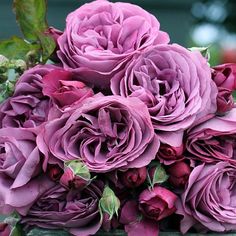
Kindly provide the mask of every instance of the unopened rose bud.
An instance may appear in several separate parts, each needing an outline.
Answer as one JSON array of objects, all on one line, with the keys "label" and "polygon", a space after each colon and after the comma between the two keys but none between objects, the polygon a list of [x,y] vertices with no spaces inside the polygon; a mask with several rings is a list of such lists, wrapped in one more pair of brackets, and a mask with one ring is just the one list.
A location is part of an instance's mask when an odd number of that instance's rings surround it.
[{"label": "unopened rose bud", "polygon": [[154,166],[153,166],[148,170],[149,180],[151,187],[153,188],[155,184],[159,184],[164,182],[168,179],[168,175],[167,175],[165,170],[161,164],[159,163],[158,163]]},{"label": "unopened rose bud", "polygon": [[21,71],[25,71],[27,69],[27,65],[25,61],[20,59],[16,60],[14,64],[16,66],[14,67]]},{"label": "unopened rose bud", "polygon": [[64,167],[64,172],[60,179],[60,183],[65,186],[71,188],[82,189],[91,182],[91,177],[88,169],[82,162],[76,161],[69,161],[71,162],[67,162],[65,168]]},{"label": "unopened rose bud", "polygon": [[119,199],[118,199],[113,191],[110,187],[106,186],[104,189],[102,197],[99,202],[99,206],[100,212],[103,216],[104,213],[107,213],[109,216],[109,220],[111,220],[114,214],[118,215],[118,210],[120,207],[120,203]]},{"label": "unopened rose bud", "polygon": [[184,146],[182,145],[178,147],[173,147],[167,144],[161,144],[159,150],[157,154],[157,158],[160,162],[166,164],[164,165],[169,165],[174,163],[177,160],[181,159],[184,150]]},{"label": "unopened rose bud", "polygon": [[180,162],[178,162],[170,166],[167,170],[167,171],[169,175],[169,179],[168,179],[171,184],[175,187],[179,188],[183,188],[187,182],[190,174],[191,172],[190,166],[184,162],[182,161]]},{"label": "unopened rose bud", "polygon": [[231,110],[234,106],[234,100],[232,95],[232,91],[228,89],[221,87],[218,88],[217,103],[217,113],[220,115],[222,115],[227,112]]},{"label": "unopened rose bud", "polygon": [[121,172],[120,177],[122,184],[129,188],[134,188],[139,186],[144,183],[145,179],[146,181],[147,172],[146,167],[141,167],[143,168],[138,168],[130,169],[125,172]]},{"label": "unopened rose bud", "polygon": [[10,236],[11,230],[9,225],[5,223],[0,223],[0,235],[3,236]]},{"label": "unopened rose bud", "polygon": [[51,180],[56,181],[58,181],[61,177],[63,173],[63,170],[57,165],[49,165],[48,170],[48,174]]}]

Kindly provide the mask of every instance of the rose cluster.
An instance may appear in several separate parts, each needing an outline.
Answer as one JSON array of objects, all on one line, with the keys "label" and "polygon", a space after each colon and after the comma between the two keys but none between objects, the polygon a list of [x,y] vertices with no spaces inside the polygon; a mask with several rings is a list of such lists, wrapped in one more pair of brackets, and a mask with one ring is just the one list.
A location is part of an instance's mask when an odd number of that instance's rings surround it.
[{"label": "rose cluster", "polygon": [[[170,44],[168,34],[160,30],[160,24],[155,17],[138,6],[121,2],[112,3],[105,0],[98,0],[82,6],[67,16],[66,27],[63,32],[50,28],[49,32],[57,43],[56,57],[59,63],[54,65],[38,65],[25,71],[18,80],[13,95],[0,104],[0,214],[8,215],[14,212],[19,215],[19,223],[26,232],[34,227],[65,230],[72,235],[83,236],[94,235],[100,230],[124,229],[129,236],[145,235],[156,236],[162,230],[180,230],[184,233],[193,228],[201,232],[213,231],[222,232],[236,230],[236,110],[232,93],[236,88],[236,64],[226,64],[210,68],[206,58],[198,51],[192,51],[177,44]],[[10,230],[6,223],[0,225],[0,231],[9,234]],[[177,226],[172,222],[179,222]]]}]

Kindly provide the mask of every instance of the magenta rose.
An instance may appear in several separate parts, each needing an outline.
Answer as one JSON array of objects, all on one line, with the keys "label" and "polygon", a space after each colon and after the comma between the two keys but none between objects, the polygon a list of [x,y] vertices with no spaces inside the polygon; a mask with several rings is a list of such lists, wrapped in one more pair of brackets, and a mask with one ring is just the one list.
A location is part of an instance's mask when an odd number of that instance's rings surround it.
[{"label": "magenta rose", "polygon": [[83,83],[74,79],[73,77],[74,77],[72,73],[61,69],[55,69],[57,70],[53,70],[44,76],[42,80],[43,84],[43,89],[42,91],[44,95],[50,97],[55,104],[60,108],[65,108],[68,106],[73,106],[73,104],[77,104],[82,102],[85,98],[93,96],[93,92],[91,88],[88,87]]},{"label": "magenta rose", "polygon": [[26,217],[22,217],[21,223],[25,224],[28,226],[36,226],[41,228],[52,229],[63,229],[70,232],[73,235],[86,236],[90,235],[94,235],[100,228],[102,223],[98,205],[100,199],[102,195],[103,187],[103,183],[99,181],[95,181],[81,191],[79,190],[72,190],[68,191],[60,185],[56,185],[43,194],[39,200],[33,205],[28,213]]},{"label": "magenta rose", "polygon": [[236,89],[236,64],[232,63],[226,63],[228,64],[224,64],[213,67],[212,76],[213,79],[217,86],[218,87],[222,87],[228,89],[232,91]]},{"label": "magenta rose", "polygon": [[125,186],[129,188],[134,188],[139,186],[145,182],[147,175],[147,171],[146,167],[144,167],[140,168],[128,169],[127,171],[123,172],[119,172],[120,176],[121,183]]},{"label": "magenta rose", "polygon": [[177,188],[184,188],[187,182],[188,182],[189,176],[191,172],[191,169],[189,165],[183,161],[182,161],[175,163],[167,168],[167,172],[169,176],[168,181],[170,184]]},{"label": "magenta rose", "polygon": [[0,105],[0,122],[2,127],[34,127],[38,126],[47,120],[48,115],[51,105],[48,97],[43,95],[42,90],[42,78],[48,73],[54,69],[59,68],[51,65],[43,65],[41,66],[37,66],[27,71],[21,76],[17,82],[13,96],[9,98]]},{"label": "magenta rose", "polygon": [[166,137],[162,138],[165,143],[176,147],[180,146],[178,141],[182,139],[183,131],[189,127],[198,119],[216,111],[216,101],[217,89],[215,84],[211,79],[211,71],[205,58],[203,58],[199,52],[192,52],[178,45],[158,45],[137,55],[130,63],[127,67],[124,74],[118,74],[113,77],[111,81],[111,87],[113,94],[117,94],[126,97],[136,97],[143,101],[148,107],[154,127],[160,134],[163,133],[158,131],[173,131],[175,137],[169,139],[170,142],[165,141]]},{"label": "magenta rose", "polygon": [[139,197],[139,208],[143,215],[148,218],[153,220],[158,221],[172,214],[176,211],[175,204],[177,197],[176,195],[167,189],[159,186],[155,186],[152,190],[147,189],[142,192]]},{"label": "magenta rose", "polygon": [[0,131],[0,213],[9,214],[15,210],[19,212],[20,214],[25,215],[29,209],[42,193],[46,190],[51,187],[53,183],[45,176],[41,176],[41,154],[36,146],[35,135],[31,131],[21,128],[2,128]]},{"label": "magenta rose", "polygon": [[158,223],[154,220],[149,218],[147,218],[141,214],[138,207],[138,203],[134,200],[129,200],[122,206],[121,210],[120,219],[120,223],[124,225],[125,230],[128,236],[146,235],[149,236],[158,236],[159,234],[159,227]]},{"label": "magenta rose", "polygon": [[[44,141],[48,147],[49,151],[56,157],[63,161],[76,160],[80,160],[93,172],[108,172],[116,169],[125,170],[129,168],[139,168],[147,165],[154,159],[159,147],[159,141],[155,135],[148,111],[144,103],[136,98],[125,98],[118,96],[97,96],[87,99],[83,106],[72,113],[66,113],[58,119],[53,120],[46,125],[44,130],[40,135],[38,146],[43,146],[40,142]],[[41,151],[45,154],[45,149]]]},{"label": "magenta rose", "polygon": [[228,161],[236,166],[236,147],[235,143],[236,133],[236,107],[224,116],[217,116],[197,126],[190,130],[186,138],[187,142],[186,143],[186,148],[189,153],[185,155],[192,159],[196,159],[205,162],[209,162]]},{"label": "magenta rose", "polygon": [[119,71],[123,70],[125,65],[132,57],[136,53],[143,50],[152,45],[163,43],[168,43],[169,39],[168,35],[160,30],[160,24],[156,18],[138,6],[127,3],[123,3],[119,2],[113,3],[105,1],[95,1],[84,5],[68,15],[66,22],[66,28],[62,36],[58,38],[59,49],[58,54],[65,68],[69,68],[76,69],[83,78],[84,81],[93,84],[102,88],[108,88],[111,78]]},{"label": "magenta rose", "polygon": [[236,185],[236,168],[228,163],[226,162],[219,162],[215,164],[203,164],[194,168],[190,175],[189,180],[184,192],[176,205],[177,209],[177,213],[184,216],[183,220],[181,222],[181,232],[186,233],[192,226],[199,231],[205,232],[210,230],[217,232],[222,232],[236,230],[236,214],[235,207],[236,191],[235,193]]}]

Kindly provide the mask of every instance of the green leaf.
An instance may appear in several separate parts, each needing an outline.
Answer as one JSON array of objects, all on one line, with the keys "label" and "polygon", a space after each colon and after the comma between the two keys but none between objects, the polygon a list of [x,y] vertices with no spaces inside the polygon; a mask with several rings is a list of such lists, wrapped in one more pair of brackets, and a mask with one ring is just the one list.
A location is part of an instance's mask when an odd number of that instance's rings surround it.
[{"label": "green leaf", "polygon": [[232,93],[234,100],[235,103],[236,101],[236,91],[233,91]]},{"label": "green leaf", "polygon": [[7,40],[0,41],[0,54],[8,58],[9,59],[22,59],[26,61],[28,60],[28,54],[34,52],[40,48],[40,46],[35,44],[31,44],[20,38],[15,36],[13,36],[13,37]]},{"label": "green leaf", "polygon": [[22,231],[22,226],[20,224],[16,224],[12,229],[9,236],[24,236],[23,229]]},{"label": "green leaf", "polygon": [[20,26],[22,32],[27,40],[32,41],[37,41],[38,39],[38,35],[48,29],[48,26],[46,20],[47,3],[46,0],[14,0],[13,2],[14,12],[15,10],[17,20]]},{"label": "green leaf", "polygon": [[46,35],[43,33],[42,33],[38,35],[42,49],[42,62],[45,63],[46,63],[46,62],[52,54],[54,51],[56,47],[56,44],[54,40],[51,36],[47,35]]},{"label": "green leaf", "polygon": [[210,47],[212,46],[208,46],[206,47],[192,47],[188,49],[191,51],[199,51],[209,62],[210,58]]},{"label": "green leaf", "polygon": [[65,231],[61,230],[48,230],[39,228],[35,228],[31,230],[26,236],[43,236],[41,235],[46,236],[69,236],[70,234]]}]

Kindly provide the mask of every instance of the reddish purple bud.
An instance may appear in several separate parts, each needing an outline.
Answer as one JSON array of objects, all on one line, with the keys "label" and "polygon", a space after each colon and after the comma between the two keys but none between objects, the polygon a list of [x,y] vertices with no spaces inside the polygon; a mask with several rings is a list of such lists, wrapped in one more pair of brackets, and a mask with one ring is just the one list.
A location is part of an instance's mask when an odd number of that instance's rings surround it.
[{"label": "reddish purple bud", "polygon": [[125,172],[121,172],[120,179],[121,177],[121,181],[126,187],[130,188],[134,188],[139,186],[145,182],[147,176],[147,172],[146,167],[141,167],[143,168],[138,168],[130,169]]},{"label": "reddish purple bud", "polygon": [[143,214],[146,217],[153,220],[158,221],[172,214],[176,211],[175,204],[177,197],[176,195],[167,189],[159,186],[156,186],[152,189],[147,189],[142,192],[139,197],[139,209]]},{"label": "reddish purple bud", "polygon": [[61,177],[60,179],[60,183],[64,186],[70,188],[82,189],[88,184],[88,180],[84,179],[83,178],[79,176],[74,174],[72,169],[68,167],[66,169],[65,167],[64,173]]},{"label": "reddish purple bud", "polygon": [[11,230],[8,224],[4,223],[0,223],[0,235],[3,236],[9,236],[11,232]]},{"label": "reddish purple bud", "polygon": [[157,159],[161,161],[160,162],[166,165],[168,165],[172,164],[176,161],[182,158],[182,155],[184,150],[184,146],[182,145],[178,147],[173,147],[167,144],[163,144],[163,142],[160,146],[159,150],[157,154]]},{"label": "reddish purple bud", "polygon": [[232,95],[232,91],[228,89],[222,87],[218,87],[217,104],[217,113],[221,115],[231,110],[234,106],[234,100]]},{"label": "reddish purple bud", "polygon": [[217,86],[218,87],[222,87],[231,90],[235,90],[236,88],[236,64],[232,63],[227,63],[225,64],[219,65],[213,68],[212,77]]},{"label": "reddish purple bud", "polygon": [[175,187],[179,188],[183,188],[187,182],[189,178],[189,176],[191,172],[190,166],[184,162],[182,161],[180,162],[178,162],[170,166],[167,170],[167,171],[169,175],[169,179],[168,179],[171,184]]},{"label": "reddish purple bud", "polygon": [[63,170],[57,165],[49,165],[48,168],[48,174],[51,180],[56,181],[58,181],[61,177],[63,173]]}]

